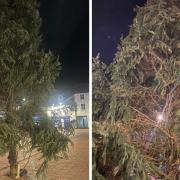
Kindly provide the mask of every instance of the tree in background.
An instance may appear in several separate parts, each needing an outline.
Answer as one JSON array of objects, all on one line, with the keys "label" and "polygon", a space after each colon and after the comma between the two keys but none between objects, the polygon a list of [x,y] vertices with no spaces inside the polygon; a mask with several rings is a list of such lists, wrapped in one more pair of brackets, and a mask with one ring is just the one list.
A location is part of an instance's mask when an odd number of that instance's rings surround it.
[{"label": "tree in background", "polygon": [[100,59],[100,54],[98,54],[94,59],[93,57],[92,66],[92,112],[93,112],[92,116],[93,120],[93,126],[92,133],[94,138],[93,145],[93,152],[92,150],[93,156],[93,162],[92,166],[93,172],[93,178],[97,179],[101,179],[103,178],[101,174],[96,170],[97,166],[96,165],[96,157],[98,156],[97,149],[98,143],[95,142],[95,138],[97,141],[101,140],[102,136],[101,132],[98,131],[99,125],[100,124],[104,122],[106,120],[109,109],[109,105],[111,97],[110,93],[110,89],[109,72],[107,67]]},{"label": "tree in background", "polygon": [[93,81],[92,88],[93,88],[92,93],[93,112],[93,119],[100,120],[100,119],[102,120],[107,116],[109,103],[110,101],[110,93],[109,70],[105,64],[100,60],[100,54],[98,54],[94,59],[93,57],[92,68],[92,77]]},{"label": "tree in background", "polygon": [[[9,153],[8,157],[10,166],[10,177],[16,177],[16,169],[18,162],[18,153],[20,149],[25,149],[27,144],[30,148],[29,149],[31,152],[34,148],[42,154],[43,162],[38,172],[39,173],[43,172],[47,167],[49,160],[55,159],[56,160],[60,157],[67,157],[68,144],[70,140],[67,136],[57,130],[48,119],[46,115],[41,109],[40,107],[45,105],[49,93],[53,88],[53,84],[59,73],[60,67],[59,60],[50,52],[47,53],[41,49],[41,36],[39,32],[41,21],[38,10],[38,4],[36,0],[1,0],[0,3],[0,110],[4,113],[3,118],[0,122],[0,155],[3,155],[8,152]],[[41,114],[42,120],[39,126],[34,123],[33,118],[34,114]]]},{"label": "tree in background", "polygon": [[122,39],[112,64],[111,89],[111,99],[109,111],[110,120],[105,122],[103,125],[95,123],[95,131],[101,133],[101,138],[94,137],[95,146],[94,157],[96,177],[93,179],[112,179],[113,177],[119,179],[130,179],[145,180],[153,177],[157,178],[173,180],[180,178],[179,167],[180,169],[180,124],[180,62],[180,44],[179,40],[180,30],[180,4],[178,0],[148,0],[145,6],[136,8],[137,14],[130,29],[129,34],[126,38]]}]

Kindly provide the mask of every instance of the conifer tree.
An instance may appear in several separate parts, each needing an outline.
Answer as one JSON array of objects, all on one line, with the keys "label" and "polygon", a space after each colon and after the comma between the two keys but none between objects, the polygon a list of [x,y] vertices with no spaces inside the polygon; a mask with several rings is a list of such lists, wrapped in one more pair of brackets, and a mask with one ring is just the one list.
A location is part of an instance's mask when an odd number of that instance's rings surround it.
[{"label": "conifer tree", "polygon": [[102,134],[101,138],[94,137],[95,149],[94,159],[96,166],[96,171],[105,177],[105,179],[111,179],[115,177],[118,179],[131,179],[146,180],[153,176],[157,178],[177,180],[180,176],[179,173],[180,161],[180,135],[179,131],[180,125],[180,118],[179,114],[180,106],[180,38],[180,4],[178,0],[148,0],[144,7],[136,7],[137,14],[131,26],[128,37],[122,38],[112,65],[111,88],[111,99],[109,113],[110,120],[102,125],[96,123],[95,130]]},{"label": "conifer tree", "polygon": [[92,84],[93,89],[92,91],[93,93],[92,98],[93,96],[93,101],[92,99],[93,105],[93,119],[94,119],[98,120],[103,119],[107,116],[108,110],[108,106],[110,99],[110,89],[109,74],[109,70],[105,64],[100,60],[100,54],[98,54],[94,59],[93,57],[92,68],[92,72],[93,86]]},{"label": "conifer tree", "polygon": [[[38,4],[36,0],[1,0],[0,3],[0,110],[4,113],[3,117],[0,121],[0,155],[9,154],[8,156],[10,167],[10,176],[15,178],[16,174],[15,170],[18,163],[18,150],[26,148],[25,144],[29,146],[31,152],[34,148],[41,153],[44,160],[38,172],[39,173],[43,172],[47,167],[49,160],[56,159],[60,156],[63,157],[67,157],[68,144],[70,141],[68,137],[54,127],[40,107],[44,106],[48,97],[49,92],[52,90],[55,80],[59,73],[60,67],[59,59],[54,56],[51,52],[45,52],[41,47],[41,40],[40,29],[41,21],[38,10]],[[40,125],[36,125],[32,119],[35,114],[41,115],[42,119]]]}]

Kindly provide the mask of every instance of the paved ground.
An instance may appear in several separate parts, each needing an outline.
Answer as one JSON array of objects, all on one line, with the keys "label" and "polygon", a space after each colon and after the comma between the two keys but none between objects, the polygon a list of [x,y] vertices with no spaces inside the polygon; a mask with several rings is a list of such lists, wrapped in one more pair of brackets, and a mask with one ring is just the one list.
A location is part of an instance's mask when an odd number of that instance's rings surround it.
[{"label": "paved ground", "polygon": [[[88,164],[88,156],[89,158],[88,151],[89,146],[88,148],[89,143],[88,138],[88,131],[87,129],[84,129],[80,130],[76,130],[76,134],[73,138],[72,136],[72,141],[74,145],[70,150],[70,155],[68,160],[60,159],[62,160],[57,161],[53,161],[49,163],[48,171],[47,172],[47,176],[46,180],[88,180],[88,173],[89,169]],[[39,166],[40,162],[39,158],[39,154],[38,154],[34,156],[30,162],[27,167],[29,173],[31,177],[33,177],[35,173]],[[8,168],[1,170],[1,169],[7,166],[8,166],[7,157],[0,157],[0,180],[11,180],[8,178],[3,176],[8,172]],[[22,168],[26,161],[25,161],[21,163]],[[30,178],[34,180],[35,178]]]}]

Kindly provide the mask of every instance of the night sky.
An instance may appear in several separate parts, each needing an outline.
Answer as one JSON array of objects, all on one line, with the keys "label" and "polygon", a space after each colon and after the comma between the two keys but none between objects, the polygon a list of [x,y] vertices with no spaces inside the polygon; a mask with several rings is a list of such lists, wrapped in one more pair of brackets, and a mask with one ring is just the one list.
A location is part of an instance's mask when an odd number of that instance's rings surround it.
[{"label": "night sky", "polygon": [[43,48],[46,50],[51,50],[55,54],[59,56],[62,64],[62,70],[60,74],[60,77],[56,80],[55,87],[57,89],[63,94],[70,94],[78,92],[88,91],[89,77],[88,78],[89,70],[89,4],[88,0],[40,0],[40,15],[42,19],[42,26],[41,30],[43,42]]},{"label": "night sky", "polygon": [[122,34],[124,38],[128,33],[129,29],[129,25],[131,25],[134,17],[135,17],[135,12],[132,10],[137,6],[135,5],[142,6],[145,4],[146,0],[112,0],[93,0],[93,5],[92,3],[93,10],[92,12],[93,16],[92,20],[93,20],[92,24],[93,32],[92,31],[93,42],[92,47],[93,45],[93,56],[94,58],[97,54],[99,52],[103,61],[107,63],[111,63],[114,57],[114,55],[117,50],[117,46],[120,41],[120,38]]}]

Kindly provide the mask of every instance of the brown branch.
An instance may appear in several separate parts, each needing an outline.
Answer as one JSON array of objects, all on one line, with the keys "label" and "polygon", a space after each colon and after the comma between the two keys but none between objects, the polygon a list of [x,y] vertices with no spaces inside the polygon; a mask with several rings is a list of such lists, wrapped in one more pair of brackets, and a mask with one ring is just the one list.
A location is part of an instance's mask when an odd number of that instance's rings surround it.
[{"label": "brown branch", "polygon": [[147,119],[154,123],[156,121],[153,120],[149,117],[140,111],[135,108],[131,106],[129,106],[129,107],[143,116]]},{"label": "brown branch", "polygon": [[[144,124],[150,125],[158,129],[162,132],[169,138],[175,140],[174,137],[172,137],[168,132],[167,134],[166,130],[155,124],[153,123],[155,122],[151,123],[147,121],[138,120],[138,123],[141,122]],[[137,121],[137,119],[136,119],[132,119],[130,120]]]}]

